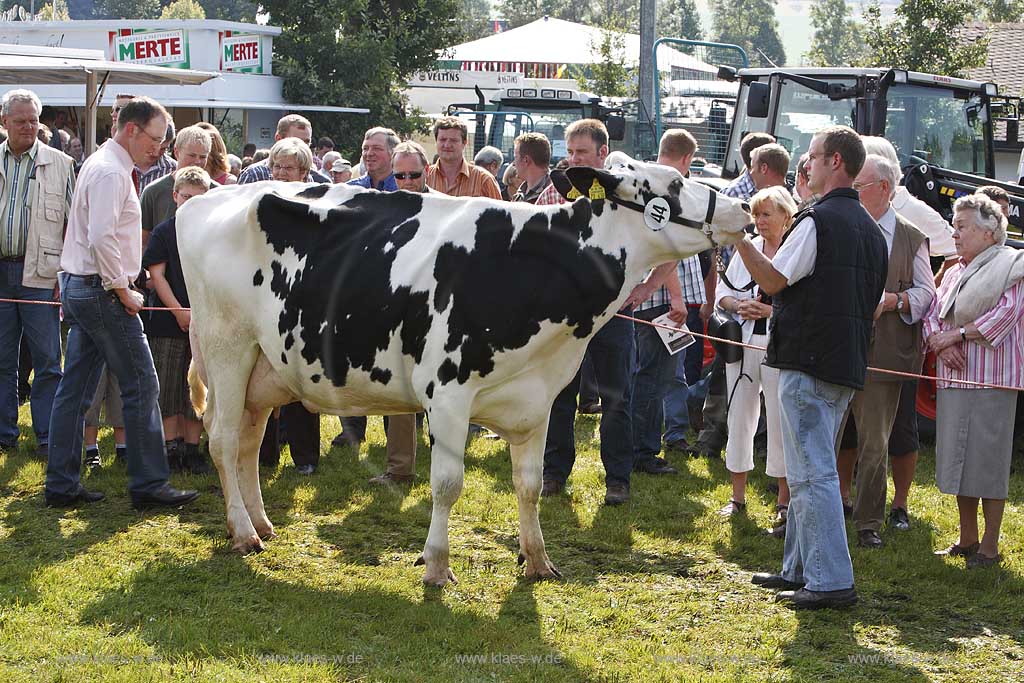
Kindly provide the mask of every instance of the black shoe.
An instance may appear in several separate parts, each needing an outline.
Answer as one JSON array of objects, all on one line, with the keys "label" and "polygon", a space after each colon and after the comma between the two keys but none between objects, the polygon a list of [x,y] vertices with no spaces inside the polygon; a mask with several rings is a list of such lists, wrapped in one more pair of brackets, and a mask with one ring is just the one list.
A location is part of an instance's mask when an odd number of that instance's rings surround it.
[{"label": "black shoe", "polygon": [[689,455],[695,453],[694,448],[684,437],[676,440],[664,443],[664,448],[666,452],[674,451],[683,453]]},{"label": "black shoe", "polygon": [[677,474],[677,470],[662,458],[655,457],[634,466],[634,471],[654,475],[662,475]]},{"label": "black shoe", "polygon": [[343,432],[335,437],[332,441],[332,447],[343,447],[352,446],[359,448],[363,440],[351,434]]},{"label": "black shoe", "polygon": [[44,492],[45,505],[48,507],[74,507],[80,504],[86,504],[98,502],[105,499],[105,495],[100,492],[92,492],[80,487],[76,494],[64,494]]},{"label": "black shoe", "polygon": [[754,573],[751,578],[751,582],[756,585],[766,588],[780,590],[798,590],[804,587],[805,583],[801,582],[792,582],[785,579],[780,574],[764,573]]},{"label": "black shoe", "polygon": [[785,539],[788,517],[788,506],[780,505],[776,505],[776,517],[773,523],[773,526],[765,530],[766,534],[775,538]]},{"label": "black shoe", "polygon": [[551,497],[559,495],[564,491],[565,483],[550,479],[544,479],[541,492],[541,497]]},{"label": "black shoe", "polygon": [[897,507],[893,507],[890,512],[889,521],[890,526],[901,531],[906,531],[910,529],[910,524],[908,512],[905,508]]},{"label": "black shoe", "polygon": [[742,515],[746,515],[746,503],[733,500],[731,500],[726,505],[719,509],[718,514],[721,517],[726,518],[730,518],[734,516]]},{"label": "black shoe", "polygon": [[783,591],[775,595],[776,602],[784,602],[797,609],[811,609],[838,608],[851,606],[857,602],[858,598],[854,588],[831,591],[810,591],[804,587],[794,591]]},{"label": "black shoe", "polygon": [[211,466],[209,461],[206,457],[200,450],[198,444],[185,444],[182,456],[182,465],[183,471],[187,471],[194,475],[204,475],[211,473]]},{"label": "black shoe", "polygon": [[613,485],[607,486],[604,504],[608,506],[613,506],[625,504],[630,501],[630,492],[628,487],[623,485]]},{"label": "black shoe", "polygon": [[298,473],[307,476],[312,475],[316,470],[316,466],[311,464],[302,464],[304,465],[299,465],[295,468]]},{"label": "black shoe", "polygon": [[869,529],[859,530],[857,545],[861,547],[875,549],[882,548],[884,543],[877,531]]},{"label": "black shoe", "polygon": [[115,452],[115,463],[121,465],[126,466],[127,462],[126,447],[116,447]]},{"label": "black shoe", "polygon": [[581,404],[578,409],[579,414],[602,414],[602,406],[600,402],[593,403]]},{"label": "black shoe", "polygon": [[102,465],[98,449],[87,449],[83,461],[83,465],[88,468],[92,472],[96,472],[102,469]]},{"label": "black shoe", "polygon": [[165,449],[169,470],[173,473],[181,473],[185,471],[183,460],[183,454],[176,441],[172,440],[165,442]]},{"label": "black shoe", "polygon": [[131,493],[132,506],[137,509],[142,509],[154,507],[178,507],[191,502],[199,497],[199,492],[194,490],[179,490],[167,483],[154,491],[146,493]]}]

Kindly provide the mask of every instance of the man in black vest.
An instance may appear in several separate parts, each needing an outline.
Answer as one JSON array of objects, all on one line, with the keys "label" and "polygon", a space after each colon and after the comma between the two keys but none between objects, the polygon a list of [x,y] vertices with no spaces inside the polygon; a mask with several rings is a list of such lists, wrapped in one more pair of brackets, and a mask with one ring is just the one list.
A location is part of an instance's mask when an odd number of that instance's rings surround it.
[{"label": "man in black vest", "polygon": [[813,137],[808,154],[809,188],[822,196],[818,204],[798,215],[775,257],[769,261],[748,239],[737,244],[737,252],[763,292],[773,296],[773,310],[766,364],[780,370],[779,390],[782,415],[783,444],[791,498],[782,570],[781,574],[754,574],[753,583],[783,590],[775,598],[799,608],[841,607],[857,602],[836,465],[835,439],[854,391],[864,386],[874,313],[883,292],[887,269],[887,245],[876,223],[861,205],[852,185],[864,162],[866,149],[856,132],[845,126],[824,128]]}]

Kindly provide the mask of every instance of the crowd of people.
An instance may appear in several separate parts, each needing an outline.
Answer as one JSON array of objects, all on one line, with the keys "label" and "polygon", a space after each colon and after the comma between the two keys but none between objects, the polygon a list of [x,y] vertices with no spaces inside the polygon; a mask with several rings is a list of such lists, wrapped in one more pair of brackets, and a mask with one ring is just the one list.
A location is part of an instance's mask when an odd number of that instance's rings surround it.
[{"label": "crowd of people", "polygon": [[[850,518],[860,547],[883,548],[883,528],[910,529],[909,494],[919,447],[914,395],[926,350],[936,355],[938,385],[936,475],[939,490],[957,497],[960,537],[941,553],[965,558],[969,568],[999,564],[999,531],[1008,488],[1017,388],[1024,386],[1024,255],[1005,246],[1009,197],[995,186],[956,200],[952,225],[902,187],[898,153],[884,138],[863,137],[843,126],[818,131],[788,186],[791,154],[768,133],[750,133],[740,145],[745,171],[722,191],[749,202],[757,231],[720,255],[729,266],[720,274],[711,251],[657,267],[631,291],[621,310],[635,319],[614,317],[593,336],[578,374],[557,396],[550,412],[541,495],[550,498],[566,491],[576,458],[574,423],[577,412],[598,412],[607,506],[627,503],[633,475],[675,476],[668,453],[724,457],[732,492],[720,515],[746,515],[746,494],[760,433],[765,436],[766,472],[778,488],[775,520],[766,533],[784,540],[782,571],[752,578],[797,607],[845,606],[857,601],[846,531]],[[232,156],[215,126],[203,122],[177,130],[168,112],[152,99],[119,94],[113,107],[111,138],[83,163],[80,144],[30,90],[12,90],[3,98],[0,190],[2,297],[24,301],[60,301],[67,333],[62,365],[61,324],[57,306],[2,303],[0,449],[16,447],[19,363],[32,362],[31,415],[39,455],[47,458],[46,504],[64,507],[103,498],[81,484],[81,470],[105,467],[96,442],[103,421],[114,429],[115,459],[126,464],[133,505],[180,506],[199,495],[170,485],[170,472],[210,472],[200,445],[203,428],[188,399],[190,311],[175,239],[175,210],[215,186],[267,181],[345,183],[386,192],[405,191],[551,205],[566,202],[551,179],[552,144],[541,132],[520,134],[508,164],[500,150],[487,146],[467,160],[468,126],[457,117],[439,117],[431,129],[437,157],[385,127],[371,127],[363,136],[358,163],[347,160],[299,114],[281,118],[269,151],[249,145]],[[320,460],[320,416],[293,402],[270,417],[259,462],[277,466],[285,442],[298,473],[314,475]],[[714,363],[704,369],[701,343],[672,355],[648,321],[664,316],[697,332],[711,319],[719,330],[731,325],[745,348],[718,345]],[[374,484],[406,483],[414,479],[420,416],[387,417],[387,465]],[[563,166],[602,167],[610,147],[603,123],[585,118],[566,127]],[[673,128],[660,139],[657,161],[687,176],[699,147],[690,132]],[[345,417],[334,445],[357,446],[366,438],[366,417]],[[885,515],[889,461],[896,493]],[[977,526],[979,501],[985,522],[983,535]],[[687,437],[691,426],[700,433],[692,446]]]}]

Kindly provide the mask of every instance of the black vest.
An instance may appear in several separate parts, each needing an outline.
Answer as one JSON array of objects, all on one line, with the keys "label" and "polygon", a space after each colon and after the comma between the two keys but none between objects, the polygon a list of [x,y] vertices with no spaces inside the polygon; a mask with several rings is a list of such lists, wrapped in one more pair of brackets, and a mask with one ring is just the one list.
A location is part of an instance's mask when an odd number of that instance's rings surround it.
[{"label": "black vest", "polygon": [[873,327],[873,315],[883,291],[888,266],[887,247],[880,228],[859,202],[857,193],[849,188],[838,188],[828,193],[812,207],[794,218],[794,226],[807,215],[813,216],[817,238],[817,253],[813,273],[775,294],[766,364],[774,368],[798,370],[830,383],[861,389],[865,381],[867,360]]}]

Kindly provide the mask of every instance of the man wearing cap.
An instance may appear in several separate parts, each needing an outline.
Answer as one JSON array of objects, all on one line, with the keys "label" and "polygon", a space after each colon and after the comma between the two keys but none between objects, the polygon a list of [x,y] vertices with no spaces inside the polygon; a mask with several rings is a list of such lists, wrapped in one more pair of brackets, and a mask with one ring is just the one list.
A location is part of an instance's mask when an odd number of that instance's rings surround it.
[{"label": "man wearing cap", "polygon": [[346,159],[342,158],[334,161],[330,169],[327,169],[334,183],[339,184],[347,183],[352,177],[352,164]]}]

